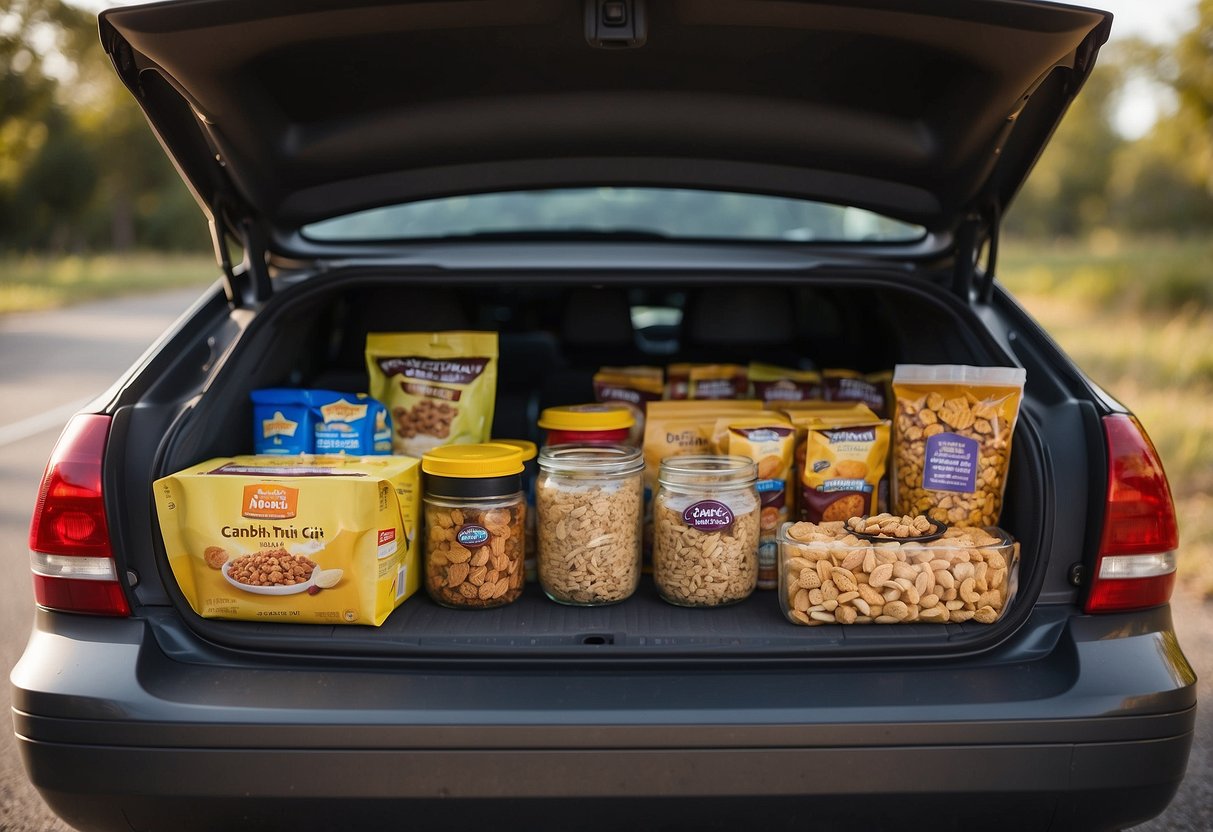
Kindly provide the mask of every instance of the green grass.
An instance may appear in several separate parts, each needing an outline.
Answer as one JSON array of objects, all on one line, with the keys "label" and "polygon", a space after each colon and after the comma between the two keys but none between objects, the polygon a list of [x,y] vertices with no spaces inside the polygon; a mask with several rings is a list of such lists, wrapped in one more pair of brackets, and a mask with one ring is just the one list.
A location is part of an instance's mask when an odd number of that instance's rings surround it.
[{"label": "green grass", "polygon": [[181,255],[154,253],[137,253],[129,255],[101,255],[91,256],[0,258],[0,314],[53,308],[86,301],[170,288],[208,285],[216,279],[218,270],[213,259],[205,255]]},{"label": "green grass", "polygon": [[1150,434],[1164,462],[1177,504],[1181,531],[1180,581],[1184,587],[1213,597],[1213,272],[1213,240],[1134,240],[1126,243],[1107,237],[1090,243],[1046,246],[1021,242],[1008,244],[1000,265],[1000,278],[1089,376],[1134,411]]}]

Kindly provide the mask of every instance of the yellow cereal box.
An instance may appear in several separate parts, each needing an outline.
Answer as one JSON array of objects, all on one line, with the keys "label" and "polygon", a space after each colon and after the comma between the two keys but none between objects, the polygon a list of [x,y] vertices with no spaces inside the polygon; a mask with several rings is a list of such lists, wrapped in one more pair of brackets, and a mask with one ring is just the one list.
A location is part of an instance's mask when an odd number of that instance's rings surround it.
[{"label": "yellow cereal box", "polygon": [[207,618],[305,623],[378,625],[421,584],[421,546],[417,534],[420,505],[419,459],[398,456],[349,457],[343,456],[243,456],[210,460],[154,482],[154,493],[158,517],[172,573],[195,613]]}]

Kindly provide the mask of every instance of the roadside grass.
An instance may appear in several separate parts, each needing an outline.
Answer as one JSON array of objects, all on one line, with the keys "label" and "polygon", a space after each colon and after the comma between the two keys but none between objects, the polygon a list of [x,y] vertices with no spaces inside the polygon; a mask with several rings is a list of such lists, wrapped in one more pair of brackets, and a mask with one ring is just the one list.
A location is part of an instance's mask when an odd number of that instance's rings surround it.
[{"label": "roadside grass", "polygon": [[218,271],[213,259],[206,255],[153,253],[148,252],[125,255],[72,256],[49,258],[32,256],[0,258],[0,314],[54,308],[86,301],[179,287],[208,285],[216,279]]},{"label": "roadside grass", "polygon": [[1039,246],[1020,241],[1009,243],[1000,259],[1000,279],[1088,375],[1137,415],[1153,439],[1166,468],[1179,514],[1181,538],[1179,578],[1182,587],[1213,598],[1213,268],[1213,239],[1184,241],[1159,240],[1103,241]]}]

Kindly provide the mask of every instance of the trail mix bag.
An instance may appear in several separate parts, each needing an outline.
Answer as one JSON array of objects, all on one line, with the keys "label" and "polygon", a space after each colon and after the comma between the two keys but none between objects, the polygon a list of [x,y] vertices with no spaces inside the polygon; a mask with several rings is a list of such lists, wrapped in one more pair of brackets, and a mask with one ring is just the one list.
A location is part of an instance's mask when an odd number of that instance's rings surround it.
[{"label": "trail mix bag", "polygon": [[692,366],[689,371],[688,390],[688,398],[694,400],[736,400],[748,398],[749,382],[746,368],[740,365],[728,364]]},{"label": "trail mix bag", "polygon": [[893,448],[894,471],[893,509],[900,514],[923,514],[955,526],[996,526],[999,521],[1005,490],[1013,433],[1019,412],[1027,372],[1023,368],[979,367],[960,365],[897,365],[893,380],[896,408]]},{"label": "trail mix bag", "polygon": [[891,374],[887,370],[865,374],[850,369],[824,369],[822,373],[822,386],[824,398],[832,402],[860,402],[866,405],[882,418],[887,417],[890,411],[889,405],[890,397],[889,386]]},{"label": "trail mix bag", "polygon": [[455,332],[422,333],[369,333],[367,340],[366,355],[371,395],[387,406],[393,421],[393,449],[395,453],[419,457],[428,450],[450,443],[478,443],[488,441],[493,420],[497,379],[498,337],[494,332]]},{"label": "trail mix bag", "polygon": [[801,520],[814,523],[845,520],[851,517],[878,513],[881,482],[885,477],[890,437],[889,420],[833,421],[826,417],[807,427],[804,460],[800,474],[799,516]]}]

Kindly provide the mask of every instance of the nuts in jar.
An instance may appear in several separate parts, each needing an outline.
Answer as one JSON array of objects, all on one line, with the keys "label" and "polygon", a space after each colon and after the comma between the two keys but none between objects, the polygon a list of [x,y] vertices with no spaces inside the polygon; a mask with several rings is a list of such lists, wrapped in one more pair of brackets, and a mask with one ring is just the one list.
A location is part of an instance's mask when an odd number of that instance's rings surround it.
[{"label": "nuts in jar", "polygon": [[757,580],[760,504],[756,490],[757,468],[753,461],[737,456],[685,456],[663,459],[659,475],[660,487],[654,499],[654,581],[663,600],[681,606],[720,606],[744,600],[753,592]]},{"label": "nuts in jar", "polygon": [[638,586],[641,567],[641,530],[643,499],[643,459],[638,448],[621,445],[560,445],[543,448],[539,457],[540,473],[537,489],[538,576],[547,596],[556,602],[588,606],[615,603],[632,595]]},{"label": "nuts in jar", "polygon": [[525,533],[526,506],[521,490],[522,452],[516,447],[486,443],[475,445],[450,445],[435,449],[421,458],[425,481],[424,509],[426,538],[425,584],[430,597],[441,605],[459,608],[491,608],[512,602],[521,595],[524,583]]}]

